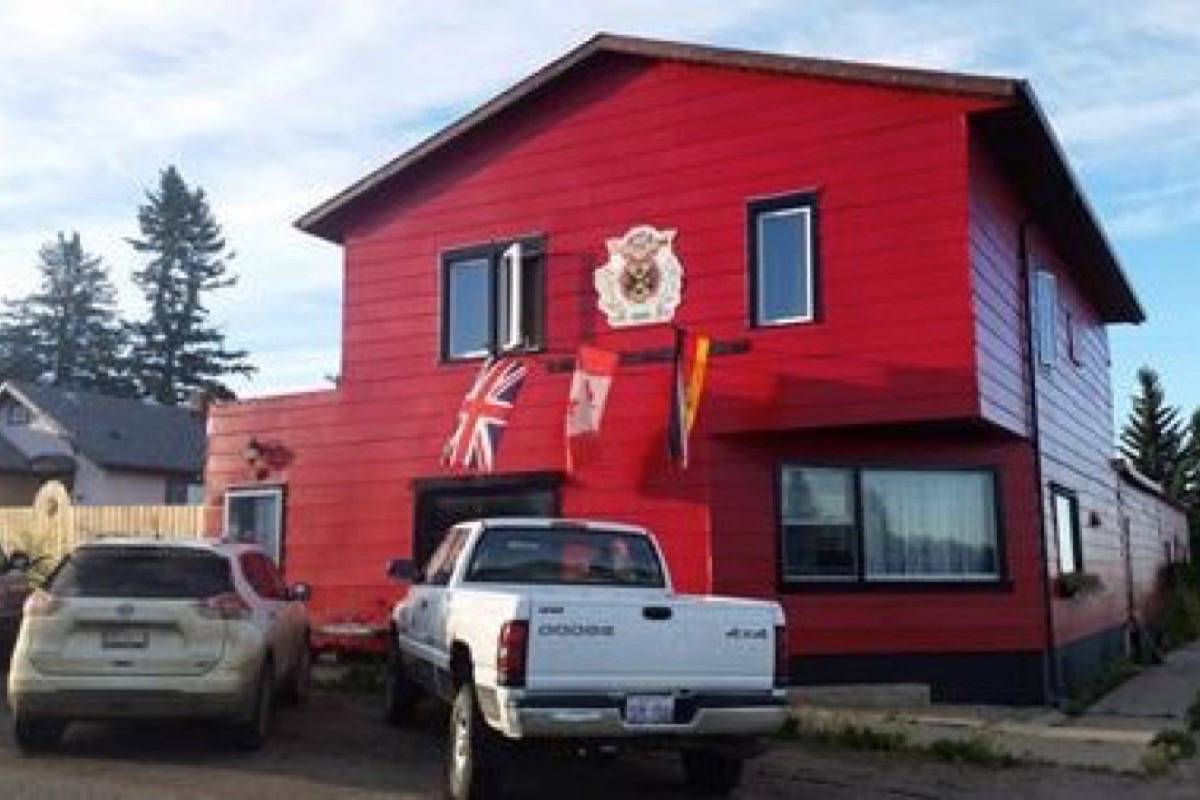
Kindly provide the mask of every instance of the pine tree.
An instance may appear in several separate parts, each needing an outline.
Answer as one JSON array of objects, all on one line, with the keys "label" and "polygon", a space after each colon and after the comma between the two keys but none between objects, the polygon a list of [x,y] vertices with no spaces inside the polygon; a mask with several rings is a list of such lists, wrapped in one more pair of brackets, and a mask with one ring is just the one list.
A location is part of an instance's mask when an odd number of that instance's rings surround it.
[{"label": "pine tree", "polygon": [[1200,409],[1196,409],[1189,420],[1181,446],[1177,481],[1177,490],[1174,496],[1195,515],[1200,512]]},{"label": "pine tree", "polygon": [[134,325],[134,354],[140,392],[165,404],[179,404],[197,389],[219,399],[231,399],[235,394],[221,379],[234,374],[249,375],[255,371],[246,359],[247,351],[226,349],[224,333],[210,323],[206,298],[211,292],[232,286],[237,279],[228,273],[228,264],[233,256],[211,211],[203,188],[190,189],[174,165],[162,170],[157,190],[146,192],[146,203],[139,208],[138,219],[142,238],[129,241],[136,251],[149,257],[144,266],[134,272],[134,280],[143,293],[149,307],[149,317]]},{"label": "pine tree", "polygon": [[1133,398],[1133,409],[1121,435],[1122,453],[1144,475],[1162,484],[1171,497],[1180,490],[1180,462],[1183,445],[1183,437],[1178,408],[1166,405],[1164,392],[1157,373],[1148,367],[1143,367],[1136,373],[1140,391]]},{"label": "pine tree", "polygon": [[43,246],[39,254],[40,285],[27,297],[8,302],[0,324],[0,338],[5,344],[0,350],[0,367],[4,377],[40,381],[60,386],[128,396],[134,390],[126,374],[127,330],[116,314],[116,293],[101,259],[85,252],[78,233],[67,235],[60,232],[55,240]]}]

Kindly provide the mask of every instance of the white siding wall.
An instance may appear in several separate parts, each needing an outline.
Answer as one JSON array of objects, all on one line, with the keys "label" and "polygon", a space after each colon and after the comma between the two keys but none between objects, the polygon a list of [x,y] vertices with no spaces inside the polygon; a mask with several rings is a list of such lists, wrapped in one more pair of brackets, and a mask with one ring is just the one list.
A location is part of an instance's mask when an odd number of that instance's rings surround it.
[{"label": "white siding wall", "polygon": [[161,475],[110,470],[101,468],[82,456],[76,455],[78,466],[75,477],[73,499],[75,503],[85,505],[162,505],[166,496],[166,479]]}]

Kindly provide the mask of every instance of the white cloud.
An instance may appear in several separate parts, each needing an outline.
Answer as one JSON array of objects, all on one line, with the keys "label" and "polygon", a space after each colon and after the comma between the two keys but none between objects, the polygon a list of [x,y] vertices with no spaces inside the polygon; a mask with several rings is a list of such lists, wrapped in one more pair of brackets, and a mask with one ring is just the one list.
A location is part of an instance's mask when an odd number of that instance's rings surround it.
[{"label": "white cloud", "polygon": [[[1031,76],[1089,185],[1103,185],[1097,205],[1113,214],[1115,232],[1137,238],[1200,222],[1200,134],[1193,129],[1200,112],[1200,4],[1161,0],[1117,7],[1084,2],[963,4],[954,2],[848,3],[823,0],[616,2],[331,2],[247,3],[7,0],[0,10],[0,296],[28,289],[36,247],[60,228],[74,229],[123,276],[135,262],[123,238],[135,234],[134,209],[161,166],[176,162],[187,178],[205,187],[235,249],[241,282],[214,306],[234,345],[251,346],[262,371],[253,392],[318,383],[337,368],[339,250],[295,231],[290,223],[300,213],[471,107],[601,29],[830,56]],[[308,345],[276,343],[300,303],[311,311],[302,332]],[[137,295],[122,278],[123,304],[136,309]]]}]

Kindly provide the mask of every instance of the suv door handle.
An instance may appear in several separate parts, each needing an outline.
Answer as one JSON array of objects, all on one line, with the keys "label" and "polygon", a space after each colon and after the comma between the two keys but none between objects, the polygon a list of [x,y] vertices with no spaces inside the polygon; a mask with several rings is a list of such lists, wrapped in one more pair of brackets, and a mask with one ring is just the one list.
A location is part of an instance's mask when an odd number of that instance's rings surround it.
[{"label": "suv door handle", "polygon": [[427,600],[421,600],[418,606],[422,609],[426,609],[429,605],[429,601]]},{"label": "suv door handle", "polygon": [[674,612],[670,607],[660,606],[648,606],[643,608],[643,615],[647,620],[656,621],[670,620]]}]

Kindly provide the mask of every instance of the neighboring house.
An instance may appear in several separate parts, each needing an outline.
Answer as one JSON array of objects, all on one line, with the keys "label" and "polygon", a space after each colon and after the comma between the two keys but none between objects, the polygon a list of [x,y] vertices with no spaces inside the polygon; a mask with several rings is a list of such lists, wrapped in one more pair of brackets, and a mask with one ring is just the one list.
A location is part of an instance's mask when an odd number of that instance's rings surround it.
[{"label": "neighboring house", "polygon": [[149,505],[202,503],[205,448],[205,420],[191,409],[164,406],[50,386],[12,381],[0,384],[0,505],[28,505],[39,487],[48,480],[60,480],[69,490],[76,505]]},{"label": "neighboring house", "polygon": [[[794,682],[927,682],[938,699],[1038,702],[1059,698],[1094,674],[1155,608],[1156,577],[1166,562],[1187,556],[1185,519],[1152,485],[1111,461],[1114,444],[1107,325],[1142,322],[1144,314],[1028,86],[1024,81],[770,55],[604,35],[579,47],[302,217],[299,228],[344,247],[344,348],[338,389],[215,407],[208,467],[212,525],[275,541],[291,578],[314,584],[313,613],[320,622],[384,622],[392,589],[382,571],[389,556],[427,557],[447,525],[471,516],[541,514],[612,518],[651,526],[683,589],[779,598],[787,612]],[[439,465],[462,399],[488,349],[525,357],[531,372],[507,427],[495,474],[462,474]],[[655,325],[617,325],[597,304],[597,271],[639,224],[670,231],[684,273],[678,309],[641,308]],[[584,343],[621,353],[595,457],[573,476],[565,473],[563,427],[574,352]],[[714,337],[713,353],[686,472],[668,464],[664,444],[675,324]],[[630,277],[616,309],[664,291],[652,271]],[[1099,577],[1099,592],[1066,598],[1073,575]]]}]

